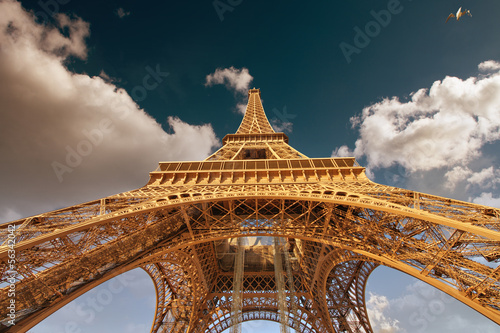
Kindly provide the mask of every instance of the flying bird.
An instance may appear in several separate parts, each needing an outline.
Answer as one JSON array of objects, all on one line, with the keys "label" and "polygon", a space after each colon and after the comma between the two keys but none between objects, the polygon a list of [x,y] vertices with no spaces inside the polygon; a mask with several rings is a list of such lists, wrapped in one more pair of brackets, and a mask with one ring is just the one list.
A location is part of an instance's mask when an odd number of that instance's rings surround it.
[{"label": "flying bird", "polygon": [[462,7],[460,7],[457,12],[456,14],[451,13],[448,17],[445,23],[448,22],[449,19],[453,17],[456,17],[457,21],[463,16],[467,14],[472,17],[470,10],[466,10],[462,11]]}]

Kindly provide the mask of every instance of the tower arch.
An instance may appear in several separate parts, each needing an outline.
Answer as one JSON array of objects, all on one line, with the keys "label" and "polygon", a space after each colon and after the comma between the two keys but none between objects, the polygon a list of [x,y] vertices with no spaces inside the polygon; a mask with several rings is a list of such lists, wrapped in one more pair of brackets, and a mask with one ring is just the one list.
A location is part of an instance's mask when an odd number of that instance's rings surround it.
[{"label": "tower arch", "polygon": [[[15,248],[19,256],[18,273],[13,282],[16,287],[19,314],[17,327],[26,330],[75,297],[126,270],[142,266],[154,280],[157,296],[157,308],[151,331],[221,332],[231,324],[231,307],[236,265],[231,263],[237,249],[228,239],[252,236],[282,238],[286,248],[277,257],[289,262],[290,272],[275,273],[276,263],[269,256],[276,248],[247,247],[241,252],[250,265],[243,270],[241,304],[243,320],[268,318],[303,332],[373,332],[366,311],[364,290],[368,276],[377,265],[392,267],[416,277],[442,290],[500,324],[500,272],[477,259],[499,262],[500,256],[500,210],[493,208],[375,183],[366,177],[364,168],[352,157],[334,158],[309,158],[291,147],[285,134],[275,132],[269,124],[260,99],[260,90],[252,88],[249,92],[249,103],[240,128],[223,139],[223,147],[203,161],[161,162],[144,187],[97,200],[11,222],[18,241]],[[10,226],[3,225],[0,252],[1,281],[6,285],[10,278],[7,268],[9,249],[7,244]],[[8,300],[8,286],[0,290],[0,305],[4,316]],[[276,294],[280,287],[287,300],[280,302]],[[12,327],[4,326],[1,331],[13,331]]]}]

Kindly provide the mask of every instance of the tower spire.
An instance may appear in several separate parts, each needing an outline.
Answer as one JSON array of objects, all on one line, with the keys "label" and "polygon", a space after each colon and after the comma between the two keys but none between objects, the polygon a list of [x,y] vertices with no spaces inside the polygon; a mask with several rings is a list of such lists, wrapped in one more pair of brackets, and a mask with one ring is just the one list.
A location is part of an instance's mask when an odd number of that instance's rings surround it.
[{"label": "tower spire", "polygon": [[260,134],[275,133],[268,120],[264,111],[260,97],[260,89],[254,89],[249,89],[248,96],[248,102],[245,114],[241,124],[236,133],[237,134]]},{"label": "tower spire", "polygon": [[233,160],[256,159],[281,159],[306,158],[308,157],[288,145],[288,139],[287,135],[281,132],[275,132],[271,126],[264,111],[260,97],[260,89],[249,89],[248,96],[248,102],[245,115],[236,133],[226,135],[223,139],[223,146],[205,160]]}]

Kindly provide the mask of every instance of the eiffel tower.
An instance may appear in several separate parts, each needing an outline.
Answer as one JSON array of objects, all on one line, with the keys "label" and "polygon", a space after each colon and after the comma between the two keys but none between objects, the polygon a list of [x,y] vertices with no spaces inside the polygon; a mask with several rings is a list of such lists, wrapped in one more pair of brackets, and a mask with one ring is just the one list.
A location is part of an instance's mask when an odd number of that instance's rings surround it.
[{"label": "eiffel tower", "polygon": [[[373,332],[367,313],[364,290],[370,273],[380,264],[408,274],[437,288],[500,324],[500,210],[493,208],[375,183],[366,178],[365,171],[353,158],[309,158],[288,145],[288,136],[273,130],[262,107],[259,88],[248,92],[248,106],[237,133],[225,135],[222,148],[203,161],[177,162],[161,162],[145,187],[74,206],[18,220],[2,226],[0,255],[2,280],[0,300],[3,332],[24,332],[79,296],[108,280],[139,266],[150,275],[156,287],[157,305],[151,332],[221,332],[229,328],[236,333],[242,321],[265,320],[281,323],[282,332],[290,328],[300,332]],[[7,295],[15,287],[15,326],[8,326],[9,306],[12,298]],[[10,241],[15,236],[15,267],[9,266]]]}]

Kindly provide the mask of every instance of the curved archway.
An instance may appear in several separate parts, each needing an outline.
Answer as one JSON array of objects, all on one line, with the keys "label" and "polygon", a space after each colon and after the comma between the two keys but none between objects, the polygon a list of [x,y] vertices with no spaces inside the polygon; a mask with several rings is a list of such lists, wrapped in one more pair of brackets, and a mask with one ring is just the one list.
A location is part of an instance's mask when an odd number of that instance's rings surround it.
[{"label": "curved archway", "polygon": [[[431,261],[444,249],[452,254],[456,244],[455,231],[449,225],[442,226],[437,222],[444,218],[435,215],[433,223],[412,217],[410,213],[399,217],[403,220],[391,219],[391,205],[379,210],[372,202],[363,202],[357,197],[347,196],[349,203],[343,199],[314,197],[290,195],[284,197],[258,192],[253,195],[215,198],[206,196],[201,202],[186,201],[185,205],[178,206],[179,202],[170,202],[170,208],[158,208],[152,203],[130,208],[128,213],[100,217],[86,226],[100,226],[99,232],[105,235],[109,224],[115,234],[120,227],[116,222],[116,216],[123,220],[130,219],[145,222],[143,228],[122,238],[123,242],[110,242],[87,256],[88,267],[98,270],[108,264],[103,252],[111,253],[116,264],[129,260],[137,260],[138,266],[153,262],[165,254],[172,253],[188,246],[194,246],[231,237],[242,237],[252,235],[294,238],[321,245],[318,252],[319,256],[312,261],[304,262],[304,268],[314,271],[319,261],[326,260],[321,249],[325,245],[325,250],[336,248],[355,252],[367,259],[393,266],[416,276],[425,269],[425,279],[451,294],[455,293],[470,305],[474,303],[451,287],[445,288],[444,282],[440,282],[438,278],[442,267]],[[439,227],[448,232],[448,238],[443,238],[431,244],[427,239],[436,236],[427,230],[437,231]],[[70,226],[66,230],[53,232],[50,238],[69,236],[73,232],[83,232],[83,226],[75,230]],[[135,249],[136,253],[124,253],[123,248]],[[157,239],[162,239],[169,236],[159,247]],[[464,229],[474,230],[480,228],[467,226]],[[393,258],[394,252],[404,259]],[[399,213],[409,211],[400,207]],[[484,269],[481,274],[486,275],[490,272]],[[317,283],[319,279],[314,277],[311,282]],[[139,241],[140,247],[132,246]],[[148,256],[143,256],[143,251],[147,251]],[[170,200],[184,200],[176,197]],[[459,238],[463,233],[457,232]],[[205,222],[210,219],[210,225]],[[397,265],[400,260],[404,261]]]},{"label": "curved archway", "polygon": [[102,333],[115,331],[126,332],[149,332],[154,314],[156,302],[154,285],[149,275],[142,268],[136,268],[116,276],[104,282],[98,286],[86,292],[64,306],[33,327],[33,332],[48,333],[78,333],[91,332]]},{"label": "curved archway", "polygon": [[366,290],[366,300],[369,318],[374,331],[391,328],[413,332],[422,332],[437,333],[453,331],[457,333],[478,332],[494,332],[498,331],[498,326],[494,321],[485,320],[485,316],[436,288],[414,277],[392,268],[381,265],[375,268],[368,279]]}]

